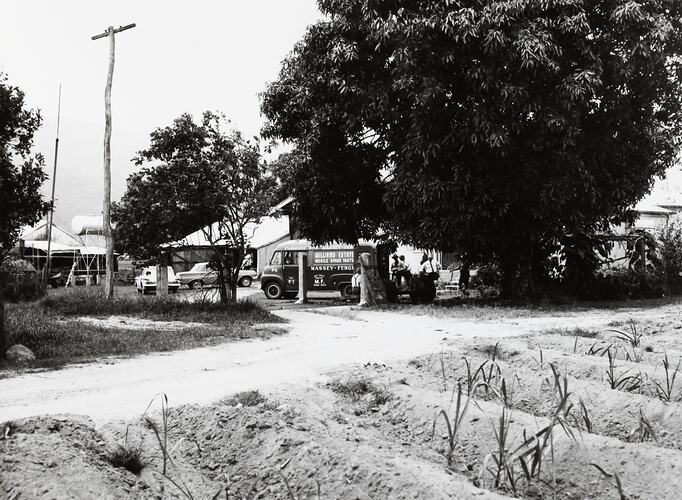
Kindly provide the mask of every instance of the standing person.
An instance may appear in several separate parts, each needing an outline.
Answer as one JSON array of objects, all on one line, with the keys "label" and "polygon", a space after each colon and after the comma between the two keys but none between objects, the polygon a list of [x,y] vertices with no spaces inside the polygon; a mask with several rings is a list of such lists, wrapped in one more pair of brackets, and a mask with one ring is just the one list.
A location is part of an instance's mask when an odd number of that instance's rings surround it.
[{"label": "standing person", "polygon": [[251,269],[253,266],[253,258],[252,254],[248,253],[247,253],[243,260],[242,265],[242,269]]},{"label": "standing person", "polygon": [[470,276],[470,264],[468,260],[465,256],[461,256],[462,262],[460,268],[459,289],[464,295],[468,295],[469,284]]},{"label": "standing person", "polygon": [[360,296],[360,288],[361,272],[359,267],[356,267],[354,275],[353,274],[351,282],[352,290],[352,297],[356,298]]},{"label": "standing person", "polygon": [[432,256],[429,256],[426,261],[421,264],[419,274],[422,276],[426,276],[435,281],[439,279],[441,266],[437,260],[434,260]]},{"label": "standing person", "polygon": [[398,258],[398,254],[393,254],[392,257],[393,260],[390,267],[391,277],[392,281],[394,282],[396,286],[400,286],[401,279],[400,272],[402,268]]},{"label": "standing person", "polygon": [[405,281],[408,286],[410,286],[412,277],[410,264],[406,261],[404,255],[400,255],[399,259],[401,267],[400,272],[399,270],[399,275],[405,278]]}]

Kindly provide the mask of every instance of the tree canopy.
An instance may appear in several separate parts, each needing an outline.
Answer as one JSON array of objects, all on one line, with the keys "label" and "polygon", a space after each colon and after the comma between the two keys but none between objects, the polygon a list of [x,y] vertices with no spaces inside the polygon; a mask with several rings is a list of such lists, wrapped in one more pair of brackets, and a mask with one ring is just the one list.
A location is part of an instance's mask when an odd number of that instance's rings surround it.
[{"label": "tree canopy", "polygon": [[[200,123],[196,123],[191,115],[183,114],[170,126],[158,129],[151,134],[149,148],[138,153],[134,160],[142,169],[128,177],[127,189],[120,202],[113,206],[112,217],[116,224],[115,229],[118,250],[140,260],[160,261],[163,244],[174,242],[195,231],[208,227],[214,229],[206,234],[208,241],[216,247],[217,266],[228,271],[227,284],[234,289],[239,268],[249,237],[246,231],[249,224],[257,223],[270,207],[272,180],[262,159],[258,142],[245,140],[238,131],[225,131],[226,119],[221,115],[205,111]],[[236,250],[238,255],[235,259],[225,253],[226,246]]]},{"label": "tree canopy", "polygon": [[[42,167],[44,163],[43,158],[40,154],[32,154],[33,137],[42,122],[38,110],[25,109],[24,94],[18,87],[7,84],[7,77],[0,73],[0,266],[8,253],[16,243],[22,226],[35,224],[47,210],[48,206],[43,200],[39,190],[46,177]],[[4,329],[4,307],[2,301],[2,292],[0,288],[0,359],[4,356],[7,347]]]},{"label": "tree canopy", "polygon": [[25,109],[24,94],[18,87],[7,84],[7,77],[0,73],[0,263],[8,251],[15,245],[22,226],[35,224],[44,214],[48,208],[39,191],[46,178],[43,168],[44,162],[42,155],[32,153],[34,134],[41,124],[41,118],[38,110]]},{"label": "tree canopy", "polygon": [[296,199],[295,212],[302,232],[316,241],[372,237],[380,227],[400,240],[424,247],[466,251],[472,258],[499,261],[509,276],[548,254],[563,235],[591,231],[627,218],[629,209],[676,160],[681,125],[682,3],[677,0],[449,0],[320,0],[318,5],[327,18],[310,27],[283,64],[278,78],[262,93],[262,111],[268,119],[264,135],[293,143],[297,163],[284,181]]}]

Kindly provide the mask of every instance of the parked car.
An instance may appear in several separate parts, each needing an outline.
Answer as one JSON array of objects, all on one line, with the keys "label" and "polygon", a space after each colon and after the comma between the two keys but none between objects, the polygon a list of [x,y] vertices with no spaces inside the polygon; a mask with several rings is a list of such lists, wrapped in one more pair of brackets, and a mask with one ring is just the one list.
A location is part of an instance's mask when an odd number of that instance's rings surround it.
[{"label": "parked car", "polygon": [[[187,286],[192,289],[200,289],[206,286],[210,286],[215,284],[218,278],[217,271],[210,268],[208,262],[202,262],[194,265],[190,271],[177,273],[177,277],[181,285]],[[256,270],[250,269],[240,269],[238,277],[238,286],[245,287],[249,287],[257,276]]]},{"label": "parked car", "polygon": [[[156,291],[157,271],[157,266],[150,266],[142,269],[142,273],[135,278],[135,284],[138,293],[147,294]],[[171,293],[176,293],[180,287],[180,283],[177,278],[171,266],[168,266],[168,291]]]}]

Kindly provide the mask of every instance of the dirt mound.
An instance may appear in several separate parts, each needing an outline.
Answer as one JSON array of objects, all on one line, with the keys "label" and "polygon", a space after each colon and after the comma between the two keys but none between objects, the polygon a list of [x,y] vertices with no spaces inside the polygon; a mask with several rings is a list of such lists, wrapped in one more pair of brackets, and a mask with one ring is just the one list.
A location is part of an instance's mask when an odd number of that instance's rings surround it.
[{"label": "dirt mound", "polygon": [[1,425],[0,454],[0,498],[4,492],[7,498],[54,498],[58,499],[75,498],[87,499],[102,498],[154,498],[148,486],[132,473],[124,469],[115,467],[109,462],[107,444],[100,434],[94,430],[92,421],[83,417],[65,416],[54,416],[19,420]]}]

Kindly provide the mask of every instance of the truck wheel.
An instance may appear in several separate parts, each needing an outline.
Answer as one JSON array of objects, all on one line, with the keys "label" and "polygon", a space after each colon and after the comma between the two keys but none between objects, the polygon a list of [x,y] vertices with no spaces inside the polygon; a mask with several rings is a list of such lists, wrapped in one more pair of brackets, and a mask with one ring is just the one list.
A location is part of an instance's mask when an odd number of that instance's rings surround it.
[{"label": "truck wheel", "polygon": [[420,276],[412,279],[411,286],[409,294],[413,303],[417,304],[422,303],[430,303],[436,297],[436,290],[435,285],[431,279],[427,277]]},{"label": "truck wheel", "polygon": [[267,298],[273,300],[281,298],[283,295],[283,287],[277,282],[273,281],[266,284],[264,288],[264,293]]},{"label": "truck wheel", "polygon": [[396,286],[394,282],[390,280],[384,279],[382,283],[384,287],[386,301],[390,303],[394,303],[397,301],[398,295]]},{"label": "truck wheel", "polygon": [[252,278],[249,276],[244,276],[238,281],[238,285],[242,287],[250,287],[252,283]]},{"label": "truck wheel", "polygon": [[299,292],[287,292],[283,293],[283,298],[286,299],[293,299],[297,297],[298,293]]},{"label": "truck wheel", "polygon": [[340,285],[340,291],[343,298],[345,299],[349,298],[353,296],[352,289],[352,285],[348,283]]}]

